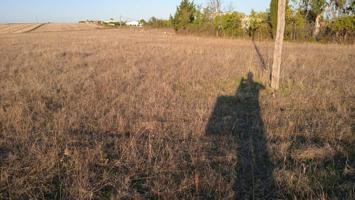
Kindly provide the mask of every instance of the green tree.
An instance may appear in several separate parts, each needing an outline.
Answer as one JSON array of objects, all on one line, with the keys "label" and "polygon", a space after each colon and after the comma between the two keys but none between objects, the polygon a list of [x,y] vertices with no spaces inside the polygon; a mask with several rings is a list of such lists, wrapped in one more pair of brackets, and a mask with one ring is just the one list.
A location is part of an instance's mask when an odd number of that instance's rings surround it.
[{"label": "green tree", "polygon": [[270,17],[269,15],[270,24],[272,31],[272,37],[275,38],[277,27],[277,21],[278,5],[278,0],[271,0],[270,7]]},{"label": "green tree", "polygon": [[248,33],[251,38],[254,39],[255,34],[257,30],[261,27],[264,21],[264,14],[260,12],[259,13],[252,10],[250,15],[249,16],[245,16],[242,21],[242,27],[244,31]]},{"label": "green tree", "polygon": [[[308,26],[308,24],[304,16],[300,10],[291,10],[290,16],[289,20],[286,16],[286,24],[285,35],[285,39],[294,40],[304,40],[311,37],[308,36],[311,36],[306,33],[306,29]],[[287,12],[286,15],[287,17]]]},{"label": "green tree", "polygon": [[151,17],[148,22],[147,22],[143,25],[146,25],[153,28],[167,28],[171,27],[170,20],[159,19],[155,17]]},{"label": "green tree", "polygon": [[196,7],[193,1],[191,2],[188,0],[182,0],[180,4],[177,8],[175,15],[171,19],[173,26],[176,31],[182,30],[186,30],[187,29],[189,25],[193,23],[195,19],[196,9]]},{"label": "green tree", "polygon": [[[276,36],[277,27],[278,11],[278,0],[271,0],[270,6],[269,19],[269,24],[271,28],[272,32],[271,31],[272,38],[275,38]],[[286,13],[285,11],[286,19],[286,24],[288,24],[289,23],[292,16],[292,10],[288,4],[289,4],[289,1],[287,0],[286,3]]]},{"label": "green tree", "polygon": [[313,37],[317,39],[318,39],[319,34],[321,29],[321,23],[322,17],[327,8],[332,8],[327,10],[332,10],[332,12],[336,10],[343,12],[345,12],[346,0],[300,0],[300,4],[306,14],[306,17],[313,23],[314,23]]},{"label": "green tree", "polygon": [[144,26],[145,25],[148,23],[144,20],[146,19],[142,19],[138,21],[140,22],[139,23]]},{"label": "green tree", "polygon": [[217,16],[214,19],[214,26],[215,30],[221,29],[222,32],[224,36],[238,36],[242,35],[243,31],[242,26],[242,21],[245,16],[243,13],[234,12],[223,15]]},{"label": "green tree", "polygon": [[353,39],[355,35],[355,16],[344,16],[334,19],[327,24],[327,27],[330,32],[336,39],[340,39],[346,41],[348,38]]}]

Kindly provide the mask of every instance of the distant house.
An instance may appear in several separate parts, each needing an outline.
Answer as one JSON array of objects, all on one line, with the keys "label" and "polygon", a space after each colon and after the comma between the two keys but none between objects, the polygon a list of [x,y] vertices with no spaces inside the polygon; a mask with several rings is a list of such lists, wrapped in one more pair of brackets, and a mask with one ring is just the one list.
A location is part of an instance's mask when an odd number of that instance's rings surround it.
[{"label": "distant house", "polygon": [[111,26],[114,26],[119,23],[119,22],[115,20],[112,18],[110,20],[104,21],[104,24]]},{"label": "distant house", "polygon": [[142,26],[140,22],[136,21],[129,21],[131,22],[127,22],[126,25],[130,26],[141,27]]}]

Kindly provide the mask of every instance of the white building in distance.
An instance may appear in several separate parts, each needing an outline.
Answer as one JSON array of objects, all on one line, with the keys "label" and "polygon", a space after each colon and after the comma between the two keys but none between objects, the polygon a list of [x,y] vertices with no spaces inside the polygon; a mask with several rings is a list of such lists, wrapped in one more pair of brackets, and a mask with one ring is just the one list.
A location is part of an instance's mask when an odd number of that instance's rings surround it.
[{"label": "white building in distance", "polygon": [[141,27],[142,26],[140,22],[136,21],[129,21],[131,22],[127,22],[126,25],[129,26]]}]

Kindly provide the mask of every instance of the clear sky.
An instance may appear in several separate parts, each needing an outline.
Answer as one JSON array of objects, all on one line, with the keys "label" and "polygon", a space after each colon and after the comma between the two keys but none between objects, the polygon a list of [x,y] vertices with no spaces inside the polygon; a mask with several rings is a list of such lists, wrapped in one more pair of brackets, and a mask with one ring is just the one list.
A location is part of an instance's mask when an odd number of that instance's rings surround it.
[{"label": "clear sky", "polygon": [[[177,5],[179,4],[180,0],[0,0],[0,23],[25,22],[76,22],[80,20],[93,19],[105,20],[111,18],[119,19],[122,16],[125,20],[133,19],[137,20],[143,18],[147,19],[153,16],[161,18],[168,18],[170,14],[174,13]],[[235,10],[249,13],[251,9],[258,11],[265,11],[268,7],[270,0],[224,0],[224,7],[228,8],[232,6]],[[196,5],[204,5],[207,0],[195,0]]]}]

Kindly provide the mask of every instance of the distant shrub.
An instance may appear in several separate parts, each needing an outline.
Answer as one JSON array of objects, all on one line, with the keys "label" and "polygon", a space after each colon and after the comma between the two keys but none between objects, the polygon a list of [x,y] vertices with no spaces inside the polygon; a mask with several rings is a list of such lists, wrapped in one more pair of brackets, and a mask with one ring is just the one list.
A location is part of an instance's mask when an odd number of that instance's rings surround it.
[{"label": "distant shrub", "polygon": [[354,38],[355,32],[355,16],[343,16],[331,21],[327,24],[327,29],[328,33],[335,37],[336,39],[344,41]]},{"label": "distant shrub", "polygon": [[261,27],[264,22],[265,24],[265,14],[263,13],[259,13],[252,11],[252,12],[249,16],[245,16],[242,21],[242,27],[245,32],[248,33],[249,36],[254,38],[256,31]]},{"label": "distant shrub", "polygon": [[298,10],[297,10],[293,12],[290,10],[288,10],[287,21],[286,19],[285,35],[285,39],[288,40],[296,40],[301,41],[313,39],[312,38],[313,25],[308,22],[302,13]]},{"label": "distant shrub", "polygon": [[[237,12],[228,12],[216,11],[208,6],[204,8],[196,6],[192,0],[182,0],[174,15],[170,17],[170,23],[167,21],[155,21],[151,23],[156,27],[173,27],[178,32],[191,33],[201,35],[213,35],[227,37],[251,37],[255,39],[272,39],[277,25],[277,8],[278,0],[273,0],[270,5],[270,9],[266,12],[256,12],[252,11],[249,15]],[[314,13],[310,12],[305,12],[302,7],[296,8],[290,4],[286,8],[286,17],[285,40],[294,41],[313,41],[314,26]],[[321,29],[318,38],[326,42],[328,41],[353,42],[355,35],[354,27],[355,21],[351,13],[343,14],[348,16],[339,17],[327,22],[323,18],[321,21]]]},{"label": "distant shrub", "polygon": [[143,24],[141,20],[141,22],[144,26],[148,26],[154,28],[167,28],[171,27],[171,23],[170,20],[159,19],[155,17],[151,17],[148,22],[145,22],[144,20]]},{"label": "distant shrub", "polygon": [[245,16],[243,13],[233,12],[232,13],[228,13],[223,15],[217,16],[214,19],[214,26],[215,30],[220,32],[222,35],[227,36],[233,37],[235,36],[239,36],[243,35],[242,22],[242,21]]}]

